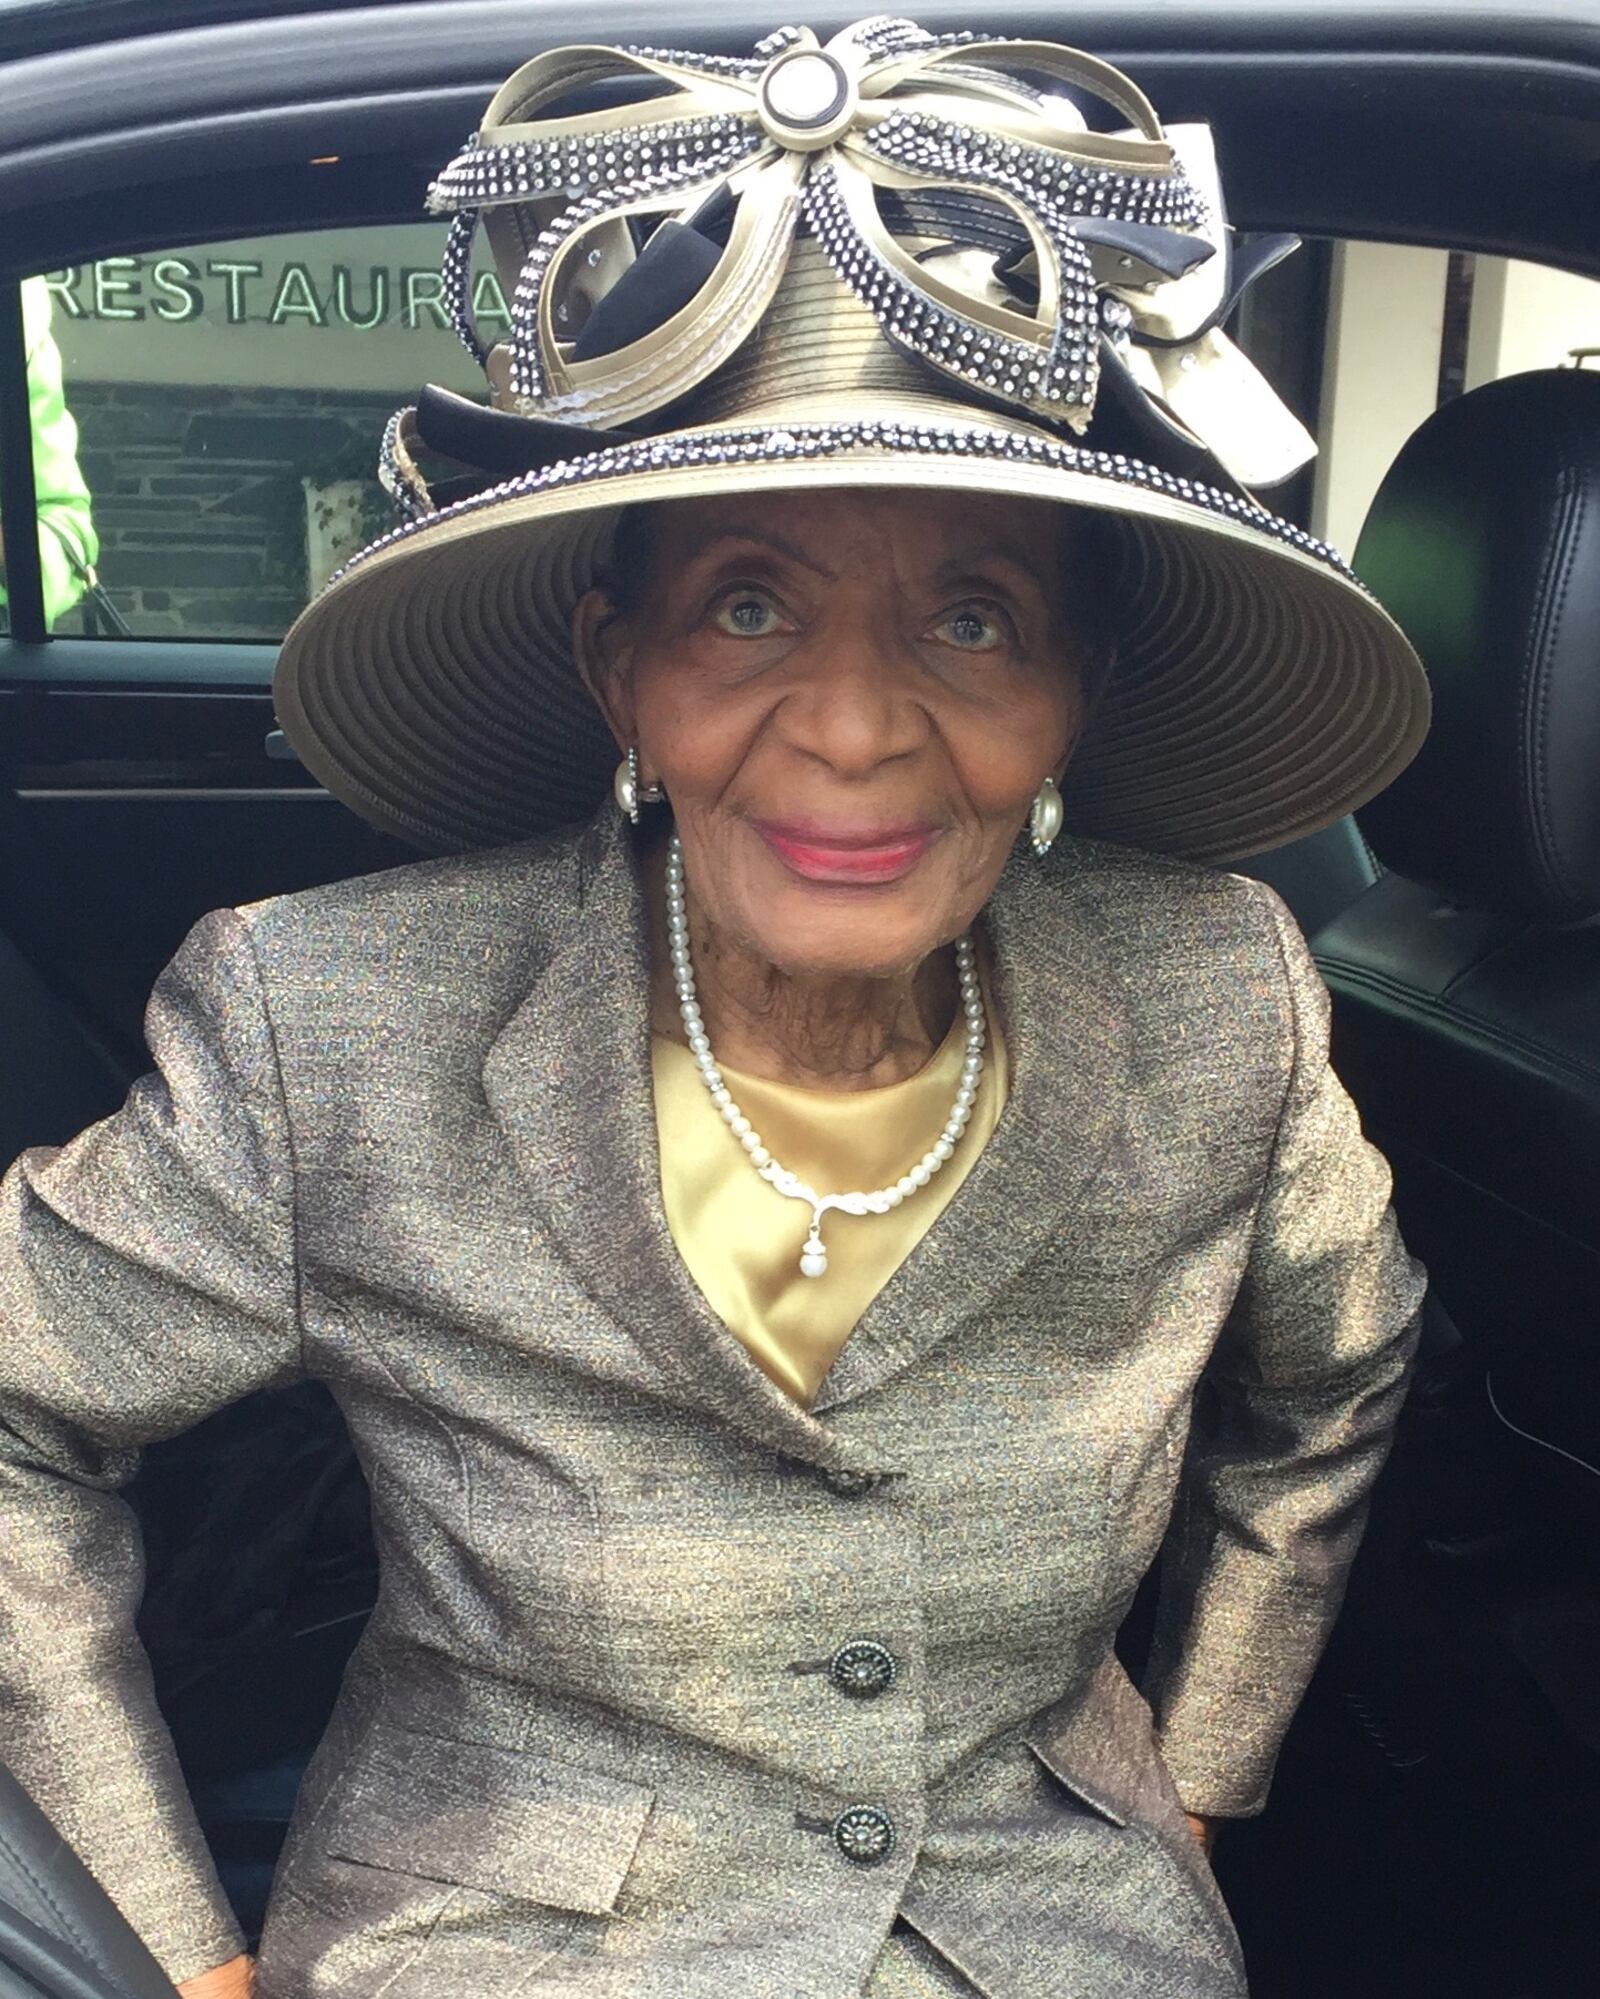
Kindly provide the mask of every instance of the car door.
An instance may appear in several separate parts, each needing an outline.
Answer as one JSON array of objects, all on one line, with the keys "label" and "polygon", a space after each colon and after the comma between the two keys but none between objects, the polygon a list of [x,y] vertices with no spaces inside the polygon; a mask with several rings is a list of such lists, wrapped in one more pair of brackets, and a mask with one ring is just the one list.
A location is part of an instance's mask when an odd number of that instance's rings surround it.
[{"label": "car door", "polygon": [[[129,1068],[141,1066],[140,1011],[156,971],[204,911],[413,858],[329,799],[279,747],[268,690],[277,640],[334,561],[388,524],[372,467],[383,420],[427,378],[463,383],[471,368],[438,307],[439,226],[422,219],[427,173],[454,146],[491,84],[495,59],[457,81],[462,55],[439,52],[448,9],[439,7],[414,56],[443,81],[398,95],[396,64],[344,39],[331,9],[288,24],[228,19],[215,28],[12,54],[8,125],[11,215],[0,285],[0,394],[9,638],[0,642],[0,761],[7,778],[0,845],[0,931]],[[41,299],[47,367],[57,369],[88,511],[69,527],[96,557],[69,592],[42,589],[60,558],[48,498],[59,468],[29,420],[19,380],[38,381]],[[38,146],[56,155],[57,170],[42,180],[31,171]],[[39,545],[15,526],[38,505]]]}]

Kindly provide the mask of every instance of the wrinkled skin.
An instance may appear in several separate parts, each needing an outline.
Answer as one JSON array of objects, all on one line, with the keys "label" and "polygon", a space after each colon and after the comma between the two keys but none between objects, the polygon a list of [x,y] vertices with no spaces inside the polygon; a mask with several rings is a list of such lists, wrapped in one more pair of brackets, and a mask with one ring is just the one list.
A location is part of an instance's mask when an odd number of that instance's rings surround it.
[{"label": "wrinkled skin", "polygon": [[[577,606],[573,635],[579,666],[621,745],[638,745],[643,781],[663,784],[683,844],[700,999],[719,1055],[734,1066],[818,1087],[861,1088],[898,1080],[923,1064],[954,1016],[953,943],[987,901],[1044,777],[1063,773],[1084,719],[1076,647],[1058,584],[1074,516],[1034,500],[888,490],[801,491],[674,502],[653,516],[648,569],[622,610],[599,588]],[[929,843],[906,875],[889,883],[820,883],[797,874],[759,829],[774,822],[831,839],[922,828]]]}]

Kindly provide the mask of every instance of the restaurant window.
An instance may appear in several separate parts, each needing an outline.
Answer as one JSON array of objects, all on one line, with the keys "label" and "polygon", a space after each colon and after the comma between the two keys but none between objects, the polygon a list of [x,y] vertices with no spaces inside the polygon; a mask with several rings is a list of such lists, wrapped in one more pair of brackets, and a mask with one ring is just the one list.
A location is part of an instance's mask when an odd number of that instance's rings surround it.
[{"label": "restaurant window", "polygon": [[[85,497],[56,509],[65,533],[50,526],[49,482],[72,477],[36,432],[35,458],[46,572],[64,538],[74,567],[88,545],[99,590],[58,586],[54,633],[164,639],[275,641],[345,557],[394,524],[391,505],[374,472],[385,420],[427,381],[480,393],[483,379],[448,325],[438,267],[443,234],[436,222],[291,234],[116,256],[40,274],[25,284],[25,320],[37,329],[45,300]],[[509,323],[495,272],[480,267],[472,280],[478,324],[491,338]]]},{"label": "restaurant window", "polygon": [[[443,237],[438,223],[422,222],[273,236],[114,256],[42,273],[25,283],[25,319],[53,342],[65,409],[76,429],[75,467],[35,435],[47,607],[56,635],[275,642],[341,562],[394,523],[391,506],[374,473],[384,422],[427,381],[481,395],[483,378],[449,327],[438,267]],[[1316,422],[1327,246],[1313,245],[1256,285],[1230,328],[1299,415]],[[485,256],[471,280],[477,326],[490,340],[509,327],[504,293]],[[1310,474],[1274,494],[1279,510],[1305,518]],[[67,567],[92,570],[97,588],[67,578]],[[66,479],[53,510],[47,486]]]}]

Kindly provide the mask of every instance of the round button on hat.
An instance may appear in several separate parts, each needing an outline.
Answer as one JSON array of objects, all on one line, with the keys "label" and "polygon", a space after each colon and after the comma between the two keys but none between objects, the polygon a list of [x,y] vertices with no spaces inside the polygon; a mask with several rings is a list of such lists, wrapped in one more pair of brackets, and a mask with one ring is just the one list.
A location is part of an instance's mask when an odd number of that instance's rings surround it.
[{"label": "round button on hat", "polygon": [[852,78],[841,62],[828,52],[801,49],[776,58],[762,78],[759,93],[763,124],[777,143],[808,152],[829,145],[849,127],[856,113],[856,92]]}]

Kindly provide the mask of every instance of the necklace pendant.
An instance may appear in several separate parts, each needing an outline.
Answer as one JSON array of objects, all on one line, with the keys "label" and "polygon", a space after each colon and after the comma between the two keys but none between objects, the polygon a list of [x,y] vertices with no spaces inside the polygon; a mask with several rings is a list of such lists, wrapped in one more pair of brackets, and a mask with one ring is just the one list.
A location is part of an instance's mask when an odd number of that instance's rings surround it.
[{"label": "necklace pendant", "polygon": [[799,1261],[800,1273],[809,1278],[819,1278],[827,1273],[828,1263],[827,1253],[821,1239],[818,1223],[813,1223]]}]

